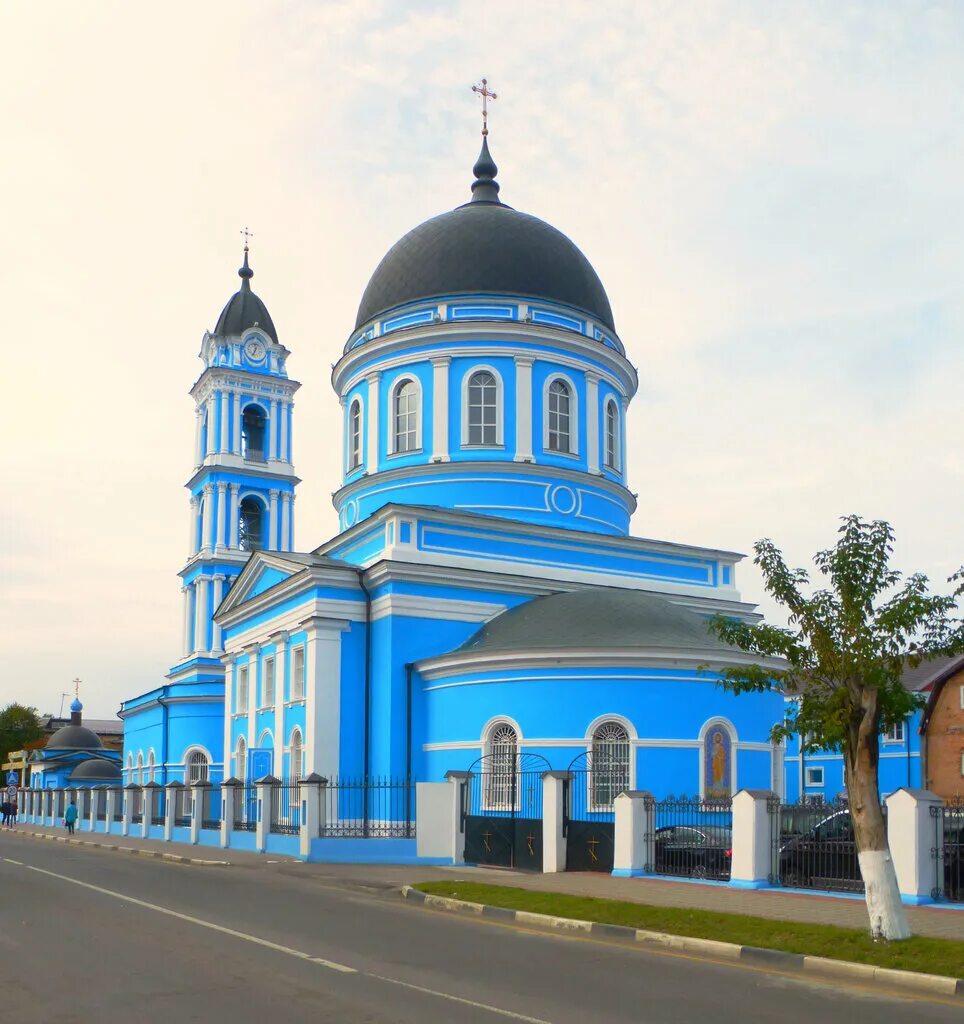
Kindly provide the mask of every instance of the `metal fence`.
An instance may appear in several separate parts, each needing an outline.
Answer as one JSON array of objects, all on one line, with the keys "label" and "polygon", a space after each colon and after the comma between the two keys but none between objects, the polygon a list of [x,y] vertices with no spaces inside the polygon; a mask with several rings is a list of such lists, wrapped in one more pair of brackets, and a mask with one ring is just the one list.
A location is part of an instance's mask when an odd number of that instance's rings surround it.
[{"label": "metal fence", "polygon": [[95,790],[94,794],[95,820],[100,821],[106,821],[107,790]]},{"label": "metal fence", "polygon": [[273,833],[293,835],[299,834],[301,821],[301,810],[299,784],[296,782],[271,786],[271,802],[269,824],[269,831]]},{"label": "metal fence", "polygon": [[403,778],[378,777],[374,778],[335,778],[320,787],[320,833],[324,837],[409,838],[416,836],[415,809],[415,780]]},{"label": "metal fence", "polygon": [[200,813],[202,829],[219,830],[221,823],[221,792],[220,785],[215,784],[202,790]]},{"label": "metal fence", "polygon": [[647,803],[653,815],[654,831],[647,837],[649,867],[654,873],[703,879],[726,880],[730,879],[732,852],[732,807],[730,801],[708,801],[697,798],[670,798],[660,801],[652,800]]},{"label": "metal fence", "polygon": [[234,793],[233,828],[236,831],[256,831],[257,823],[257,791],[254,785],[236,786]]},{"label": "metal fence", "polygon": [[128,798],[131,802],[131,822],[137,824],[142,823],[143,819],[143,790],[138,788],[133,790],[127,790]]},{"label": "metal fence", "polygon": [[150,822],[152,825],[163,826],[165,823],[165,794],[163,789],[158,788],[149,791],[150,813]]},{"label": "metal fence", "polygon": [[788,887],[863,893],[864,885],[859,866],[858,853],[850,809],[845,801],[828,803],[781,804],[778,811],[779,823],[777,846],[774,856],[776,864],[775,875],[780,884]]},{"label": "metal fence", "polygon": [[935,837],[932,855],[937,859],[937,886],[932,894],[934,898],[964,904],[964,799],[946,802],[943,806],[932,806],[930,811],[935,827]]}]

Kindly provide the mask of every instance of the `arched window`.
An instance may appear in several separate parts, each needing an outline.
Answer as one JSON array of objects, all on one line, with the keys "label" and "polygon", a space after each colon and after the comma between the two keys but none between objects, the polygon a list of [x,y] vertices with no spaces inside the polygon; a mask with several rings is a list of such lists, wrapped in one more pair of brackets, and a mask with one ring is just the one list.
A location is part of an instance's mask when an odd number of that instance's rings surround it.
[{"label": "arched window", "polygon": [[615,797],[630,789],[630,745],[628,733],[622,725],[616,722],[604,722],[594,732],[592,738],[591,781],[591,801],[594,808],[612,808]]},{"label": "arched window", "polygon": [[303,777],[303,744],[301,730],[296,727],[291,734],[290,747],[290,782],[295,783]]},{"label": "arched window", "polygon": [[257,461],[265,461],[265,448],[266,418],[262,409],[256,405],[249,405],[244,410],[242,416],[242,454],[245,459]]},{"label": "arched window", "polygon": [[362,464],[362,412],[360,400],[356,398],[351,404],[349,414],[349,452],[348,465],[350,471],[359,468]]},{"label": "arched window", "polygon": [[617,472],[620,468],[620,457],[619,442],[620,438],[619,425],[619,417],[615,401],[610,399],[606,402],[605,413],[605,466]]},{"label": "arched window", "polygon": [[237,742],[236,753],[236,776],[240,781],[245,781],[247,776],[247,749],[244,737],[239,737]]},{"label": "arched window", "polygon": [[147,782],[151,783],[155,782],[155,755],[153,750],[151,750],[148,755],[147,766]]},{"label": "arched window", "polygon": [[547,431],[547,441],[546,446],[549,451],[569,454],[573,452],[571,415],[572,411],[572,392],[568,382],[556,377],[551,383],[548,390]]},{"label": "arched window", "polygon": [[518,751],[518,737],[516,731],[510,724],[503,722],[495,725],[490,731],[486,745],[487,765],[484,776],[485,784],[484,802],[486,807],[492,809],[511,809],[516,802]]},{"label": "arched window", "polygon": [[258,498],[248,495],[240,502],[239,511],[239,546],[241,550],[252,552],[262,549],[264,545],[264,507]]},{"label": "arched window", "polygon": [[412,378],[406,378],[397,385],[393,391],[392,406],[392,453],[402,453],[416,451],[420,447],[419,436],[419,389],[417,384]]},{"label": "arched window", "polygon": [[466,405],[465,429],[463,443],[475,446],[495,446],[500,443],[499,434],[499,407],[498,382],[493,373],[487,370],[480,370],[473,373],[468,381],[464,398]]},{"label": "arched window", "polygon": [[202,751],[194,750],[189,753],[185,762],[185,785],[192,785],[198,783],[207,781],[209,765],[207,757]]},{"label": "arched window", "polygon": [[136,782],[139,786],[144,784],[144,760],[143,753],[139,752],[137,758],[137,763]]}]

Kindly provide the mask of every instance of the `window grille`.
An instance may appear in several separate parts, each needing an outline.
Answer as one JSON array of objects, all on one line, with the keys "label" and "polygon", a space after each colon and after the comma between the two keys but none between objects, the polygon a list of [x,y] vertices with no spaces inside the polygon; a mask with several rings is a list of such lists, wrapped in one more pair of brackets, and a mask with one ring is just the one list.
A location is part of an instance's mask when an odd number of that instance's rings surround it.
[{"label": "window grille", "polygon": [[510,809],[514,806],[516,798],[516,780],[518,755],[517,733],[512,726],[504,723],[495,727],[491,733],[488,745],[488,769],[484,776],[485,789],[484,800],[485,806],[490,809]]},{"label": "window grille", "polygon": [[273,706],[275,701],[275,662],[274,658],[269,658],[265,660],[263,667],[263,693],[262,708],[269,708]]},{"label": "window grille", "polygon": [[194,751],[189,754],[186,764],[186,780],[187,784],[191,785],[202,782],[207,781],[208,777],[208,761],[206,755],[200,751]]},{"label": "window grille", "polygon": [[571,393],[568,384],[558,379],[553,381],[549,388],[548,427],[548,447],[550,451],[568,453],[572,452],[570,420],[571,416]]},{"label": "window grille", "polygon": [[468,384],[468,432],[467,441],[468,445],[493,446],[498,443],[497,433],[498,400],[496,379],[493,374],[487,371],[479,371],[472,375]]},{"label": "window grille", "polygon": [[349,419],[349,431],[350,445],[349,468],[353,470],[362,465],[362,446],[361,403],[357,399],[351,403]]},{"label": "window grille", "polygon": [[613,721],[601,725],[593,734],[592,747],[591,777],[590,781],[592,805],[595,808],[612,808],[615,797],[630,789],[630,744],[628,734],[624,727]]},{"label": "window grille", "polygon": [[264,507],[258,499],[252,496],[248,496],[241,501],[239,509],[239,546],[241,550],[248,551],[260,550],[263,546]]},{"label": "window grille", "polygon": [[607,467],[615,470],[619,470],[619,421],[615,403],[611,400],[606,403],[606,448],[605,463]]},{"label": "window grille", "polygon": [[406,380],[395,389],[393,403],[394,440],[393,451],[397,453],[403,453],[417,450],[418,388],[414,381]]},{"label": "window grille", "polygon": [[293,649],[292,654],[292,663],[291,700],[303,699],[305,690],[305,652],[304,647],[298,647]]}]

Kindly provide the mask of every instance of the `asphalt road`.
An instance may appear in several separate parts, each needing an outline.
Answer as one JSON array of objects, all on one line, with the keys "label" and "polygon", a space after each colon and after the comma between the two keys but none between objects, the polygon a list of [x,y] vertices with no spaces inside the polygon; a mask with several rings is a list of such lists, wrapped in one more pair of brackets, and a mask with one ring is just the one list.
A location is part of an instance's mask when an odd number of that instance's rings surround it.
[{"label": "asphalt road", "polygon": [[570,1024],[597,1022],[660,1024],[778,1022],[782,1024],[880,1024],[964,1020],[962,1009],[944,1002],[876,995],[869,991],[806,983],[765,971],[625,948],[589,939],[559,937],[421,909],[405,903],[391,889],[333,884],[293,866],[195,867],[0,834],[0,1020],[69,1024],[101,1019],[157,1024],[188,1022],[251,1024],[342,1022],[449,1022],[491,1024],[508,1020]]}]

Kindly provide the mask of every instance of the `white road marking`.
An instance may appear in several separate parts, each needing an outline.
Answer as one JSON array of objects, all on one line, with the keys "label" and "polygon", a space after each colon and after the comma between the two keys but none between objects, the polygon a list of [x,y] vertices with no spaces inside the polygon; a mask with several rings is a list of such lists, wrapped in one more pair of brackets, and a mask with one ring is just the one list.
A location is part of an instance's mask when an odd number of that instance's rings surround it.
[{"label": "white road marking", "polygon": [[378,980],[437,997],[494,1013],[509,1018],[533,1024],[550,1024],[550,1022],[461,997],[396,979],[374,974],[367,975]]},{"label": "white road marking", "polygon": [[11,858],[2,858],[8,862],[20,866],[24,866],[23,863],[18,861]]}]

